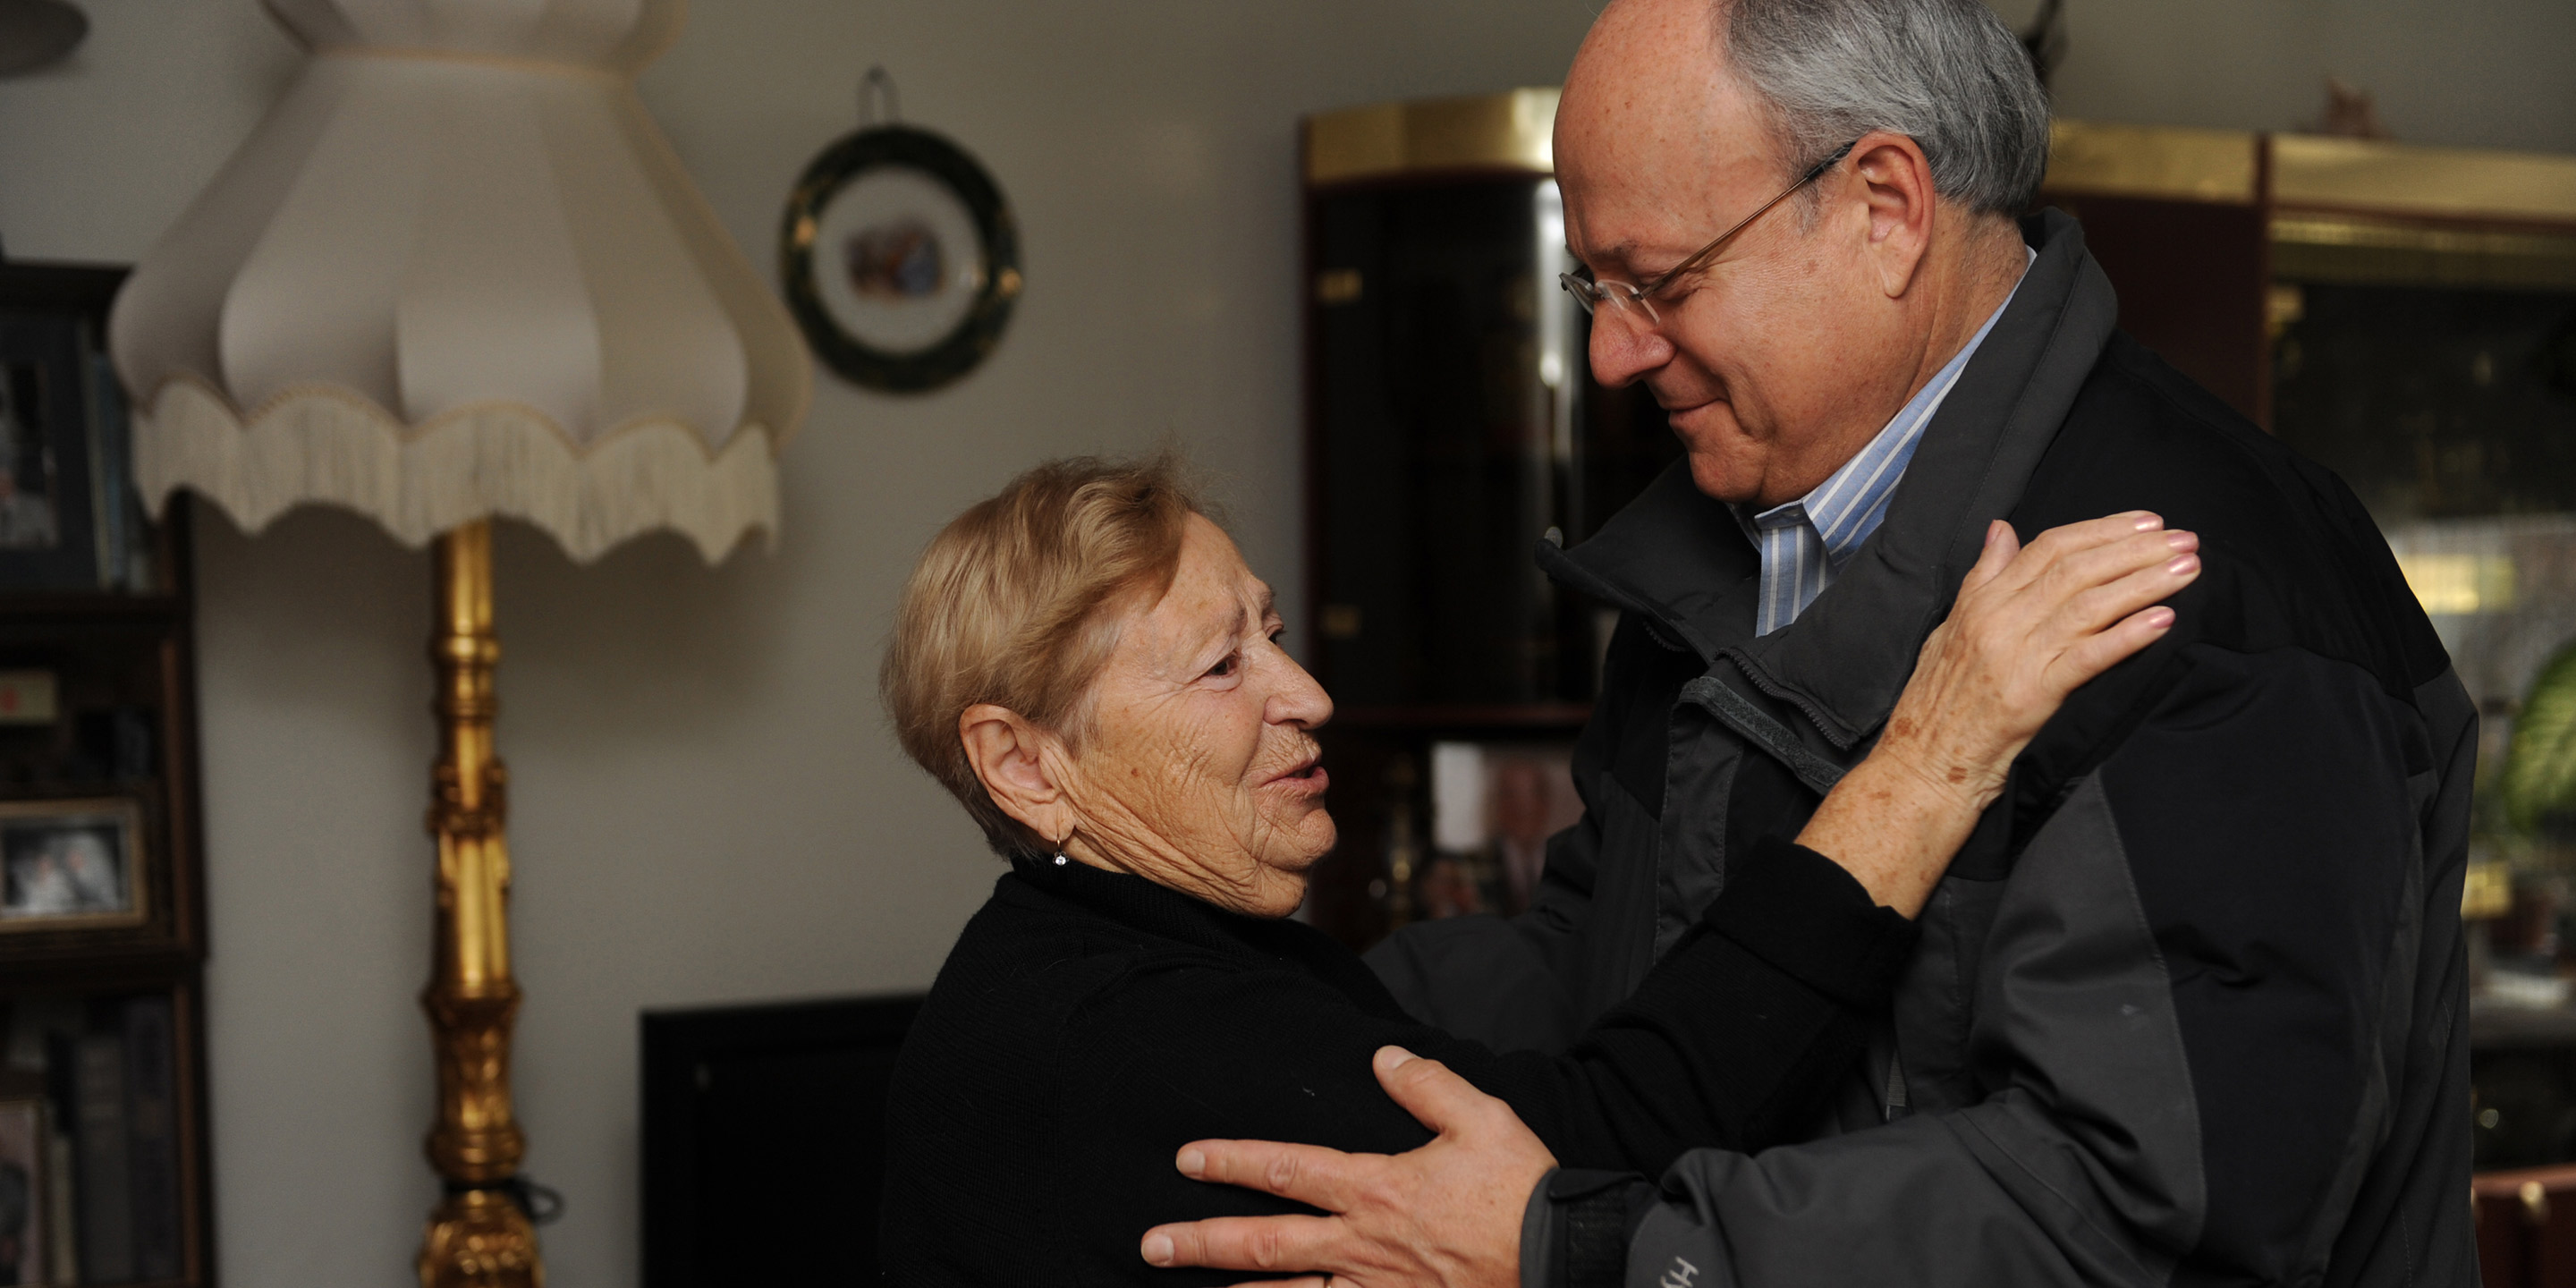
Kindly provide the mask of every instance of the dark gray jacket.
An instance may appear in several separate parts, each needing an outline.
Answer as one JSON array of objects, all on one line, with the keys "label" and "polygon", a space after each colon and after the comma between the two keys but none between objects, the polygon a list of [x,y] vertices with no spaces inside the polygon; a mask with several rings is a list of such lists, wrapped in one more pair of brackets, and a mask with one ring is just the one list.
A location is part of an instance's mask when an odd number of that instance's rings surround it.
[{"label": "dark gray jacket", "polygon": [[1527,1284],[1729,1285],[2472,1284],[2476,1271],[2466,1195],[2470,1155],[2461,898],[2475,729],[2474,712],[2368,515],[2331,473],[2292,454],[2114,329],[2117,302],[2071,220],[2052,212],[2025,225],[2038,254],[2015,298],[1942,406],[1875,536],[1791,628],[1752,638],[1756,557],[1730,516],[1675,469],[1579,549],[1541,554],[1553,577],[1622,608],[1599,707],[1575,762],[1588,814],[1553,842],[1541,903],[1523,919],[1421,926],[1371,957],[1399,997],[1425,1018],[1505,1044],[1547,1045],[1628,993],[1725,882],[1729,858],[1766,834],[1793,835],[1841,771],[1865,753],[1996,516],[2022,533],[2138,507],[2202,534],[2207,572],[2179,598],[2170,636],[2078,692],[2016,763],[2010,785],[1935,893],[1883,1036],[1814,1141],[1752,1156],[1709,1149],[1686,1154],[1660,1181],[1559,1172],[1533,1196],[1525,1238]]}]

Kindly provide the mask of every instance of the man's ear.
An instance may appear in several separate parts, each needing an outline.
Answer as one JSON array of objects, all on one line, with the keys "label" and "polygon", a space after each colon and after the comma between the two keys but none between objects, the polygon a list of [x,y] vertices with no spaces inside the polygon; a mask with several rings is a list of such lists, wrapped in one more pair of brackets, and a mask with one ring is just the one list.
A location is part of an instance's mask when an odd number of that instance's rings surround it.
[{"label": "man's ear", "polygon": [[1927,157],[1912,138],[1880,130],[1864,136],[1854,147],[1850,162],[1854,182],[1868,210],[1869,222],[1865,251],[1875,268],[1881,288],[1889,298],[1901,297],[1911,287],[1928,249],[1934,226],[1936,195]]},{"label": "man's ear", "polygon": [[1074,816],[1057,776],[1062,757],[1050,753],[1061,750],[1055,738],[1014,712],[994,704],[977,704],[966,709],[959,718],[959,735],[971,767],[1001,811],[1051,844],[1060,844],[1074,831]]}]

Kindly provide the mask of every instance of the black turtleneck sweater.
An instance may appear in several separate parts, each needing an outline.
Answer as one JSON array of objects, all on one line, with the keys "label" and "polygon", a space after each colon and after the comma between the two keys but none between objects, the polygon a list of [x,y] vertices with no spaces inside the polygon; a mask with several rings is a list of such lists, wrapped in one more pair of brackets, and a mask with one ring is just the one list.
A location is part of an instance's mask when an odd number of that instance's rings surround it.
[{"label": "black turtleneck sweater", "polygon": [[1565,1166],[1659,1173],[1682,1150],[1701,1145],[1753,1150],[1792,1136],[1867,1042],[1867,1016],[1881,1009],[1914,931],[1828,859],[1775,842],[1746,856],[1704,918],[1627,1002],[1608,1013],[1563,1056],[1494,1052],[1407,1017],[1360,958],[1308,925],[1235,915],[1139,878],[1046,859],[1019,861],[964,930],[911,1028],[893,1076],[881,1249],[889,1285],[1231,1284],[1240,1274],[1149,1268],[1137,1254],[1141,1233],[1160,1222],[1303,1210],[1260,1193],[1190,1181],[1173,1170],[1178,1147],[1197,1138],[1275,1139],[1383,1154],[1413,1149],[1431,1137],[1376,1084],[1370,1058],[1387,1043],[1439,1060],[1515,1109]]}]

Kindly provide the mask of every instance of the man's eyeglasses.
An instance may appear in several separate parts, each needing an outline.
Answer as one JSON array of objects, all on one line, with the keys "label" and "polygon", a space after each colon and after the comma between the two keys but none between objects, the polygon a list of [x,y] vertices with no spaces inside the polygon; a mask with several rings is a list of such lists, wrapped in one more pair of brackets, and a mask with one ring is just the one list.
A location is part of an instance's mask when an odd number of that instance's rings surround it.
[{"label": "man's eyeglasses", "polygon": [[1679,264],[1641,284],[1594,280],[1574,273],[1560,273],[1560,285],[1578,301],[1589,315],[1605,307],[1633,307],[1641,312],[1650,326],[1661,322],[1651,301],[1683,276],[1704,266],[1725,244],[1768,211],[1826,173],[1853,151],[1858,139],[1839,148],[1803,173],[1797,180]]}]

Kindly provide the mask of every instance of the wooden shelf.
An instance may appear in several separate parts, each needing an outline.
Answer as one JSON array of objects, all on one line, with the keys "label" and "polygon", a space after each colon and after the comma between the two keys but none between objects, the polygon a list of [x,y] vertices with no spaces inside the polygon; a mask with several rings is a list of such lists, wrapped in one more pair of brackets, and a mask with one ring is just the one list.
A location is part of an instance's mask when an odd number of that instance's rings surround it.
[{"label": "wooden shelf", "polygon": [[0,626],[20,622],[51,624],[67,621],[130,622],[164,625],[178,622],[190,612],[190,605],[182,595],[167,593],[143,595],[135,594],[66,592],[62,593],[0,595]]}]

